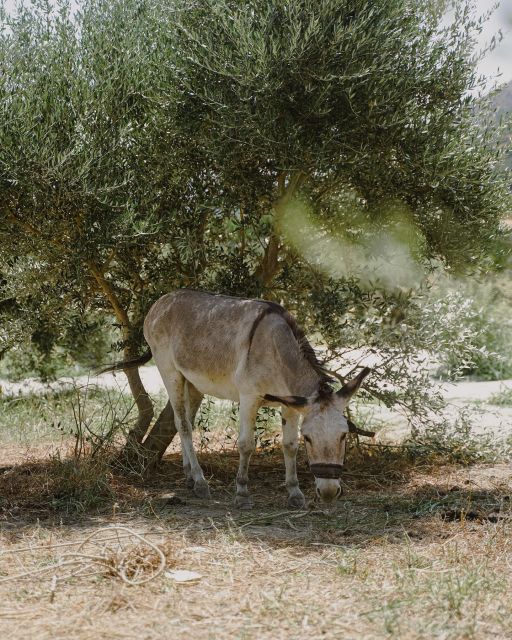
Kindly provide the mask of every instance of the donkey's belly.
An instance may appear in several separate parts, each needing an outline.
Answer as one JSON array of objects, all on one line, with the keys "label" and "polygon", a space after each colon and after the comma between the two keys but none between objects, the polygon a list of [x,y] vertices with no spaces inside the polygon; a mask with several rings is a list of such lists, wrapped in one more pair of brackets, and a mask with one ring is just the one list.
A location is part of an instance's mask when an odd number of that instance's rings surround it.
[{"label": "donkey's belly", "polygon": [[213,374],[200,373],[184,369],[181,372],[187,380],[191,382],[202,394],[210,395],[221,399],[225,399],[235,401],[239,401],[239,392],[231,377],[225,376],[220,376]]}]

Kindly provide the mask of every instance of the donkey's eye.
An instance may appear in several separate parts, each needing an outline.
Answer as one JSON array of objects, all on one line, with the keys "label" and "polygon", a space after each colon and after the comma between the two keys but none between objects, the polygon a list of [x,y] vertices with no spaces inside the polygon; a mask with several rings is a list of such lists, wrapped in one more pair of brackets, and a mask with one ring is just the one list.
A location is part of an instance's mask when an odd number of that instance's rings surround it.
[{"label": "donkey's eye", "polygon": [[305,441],[311,445],[311,443],[312,445],[311,440],[308,436],[305,435],[303,436]]}]

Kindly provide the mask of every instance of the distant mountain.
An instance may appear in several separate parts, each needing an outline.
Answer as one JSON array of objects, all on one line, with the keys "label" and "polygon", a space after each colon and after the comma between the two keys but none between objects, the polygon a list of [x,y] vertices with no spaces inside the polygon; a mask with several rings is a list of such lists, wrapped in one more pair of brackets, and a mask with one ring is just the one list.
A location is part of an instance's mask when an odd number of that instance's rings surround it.
[{"label": "distant mountain", "polygon": [[497,90],[492,100],[497,109],[498,115],[504,115],[512,112],[512,81],[510,81]]},{"label": "distant mountain", "polygon": [[[496,116],[498,119],[505,116],[512,116],[512,80],[501,87],[492,97],[492,102],[496,109]],[[512,170],[512,123],[511,125],[511,129],[505,133],[504,142],[508,148],[506,163],[508,167]]]}]

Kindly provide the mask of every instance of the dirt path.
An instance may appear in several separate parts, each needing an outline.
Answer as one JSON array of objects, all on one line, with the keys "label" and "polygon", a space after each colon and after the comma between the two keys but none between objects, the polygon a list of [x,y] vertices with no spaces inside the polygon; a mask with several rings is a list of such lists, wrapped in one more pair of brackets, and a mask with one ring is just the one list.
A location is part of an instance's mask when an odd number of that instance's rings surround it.
[{"label": "dirt path", "polygon": [[[512,406],[497,406],[488,403],[489,398],[505,390],[512,390],[512,379],[497,381],[465,381],[454,383],[444,383],[443,388],[445,397],[448,403],[448,412],[452,418],[470,405],[475,412],[473,433],[478,434],[491,434],[495,437],[501,439],[512,435]],[[27,379],[21,382],[12,382],[0,380],[1,393],[7,396],[34,393],[44,393],[50,390],[61,390],[74,387],[95,386],[107,389],[117,389],[123,392],[130,393],[124,373],[93,376],[81,376],[74,378],[62,378],[48,385],[34,379]],[[409,435],[410,431],[407,423],[402,416],[383,407],[370,406],[366,412],[369,421],[379,423],[384,426],[379,432],[379,440],[386,442],[399,442]],[[145,366],[140,369],[141,377],[149,393],[155,395],[166,392],[156,366]],[[217,403],[223,404],[223,401],[216,400]]]},{"label": "dirt path", "polygon": [[[114,388],[129,392],[127,382],[123,373],[114,374],[108,373],[107,374],[61,378],[54,382],[46,384],[41,382],[36,379],[28,378],[20,382],[12,382],[0,379],[0,387],[4,395],[14,395],[32,393],[43,393],[51,389],[58,390],[75,386],[95,385],[104,388]],[[491,396],[505,389],[512,390],[512,379],[507,380],[487,381],[465,381],[453,383],[445,383],[443,387],[446,399],[458,401],[485,401]],[[156,366],[151,365],[140,368],[141,377],[149,393],[154,394],[166,391]]]}]

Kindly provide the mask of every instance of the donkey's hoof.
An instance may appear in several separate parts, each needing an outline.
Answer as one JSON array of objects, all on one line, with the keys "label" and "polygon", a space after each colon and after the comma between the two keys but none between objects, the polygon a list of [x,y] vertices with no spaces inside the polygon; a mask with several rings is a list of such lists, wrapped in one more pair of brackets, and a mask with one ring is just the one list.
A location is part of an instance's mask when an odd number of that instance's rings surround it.
[{"label": "donkey's hoof", "polygon": [[296,494],[292,496],[289,496],[287,504],[288,508],[293,509],[305,509],[306,503],[304,495],[302,493]]},{"label": "donkey's hoof", "polygon": [[254,506],[253,499],[249,496],[243,496],[237,494],[235,498],[235,505],[238,509],[245,510],[251,510]]},{"label": "donkey's hoof", "polygon": [[195,484],[194,480],[192,476],[188,476],[187,478],[186,476],[186,487],[189,489],[194,489],[195,485]]},{"label": "donkey's hoof", "polygon": [[195,482],[193,488],[195,495],[199,498],[207,500],[210,499],[210,492],[208,484],[205,480],[200,480]]}]

